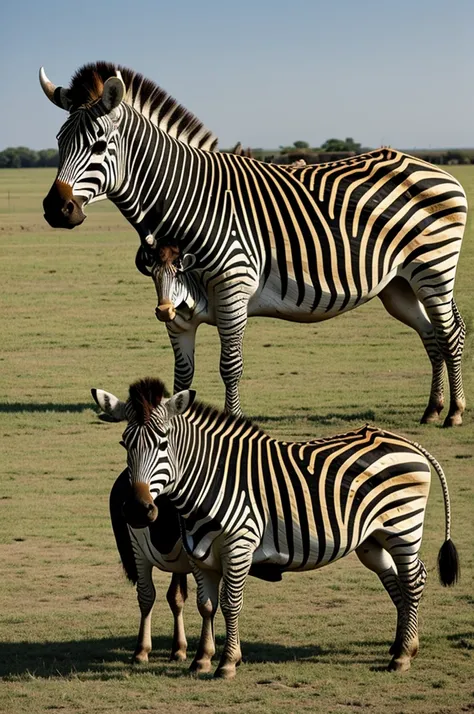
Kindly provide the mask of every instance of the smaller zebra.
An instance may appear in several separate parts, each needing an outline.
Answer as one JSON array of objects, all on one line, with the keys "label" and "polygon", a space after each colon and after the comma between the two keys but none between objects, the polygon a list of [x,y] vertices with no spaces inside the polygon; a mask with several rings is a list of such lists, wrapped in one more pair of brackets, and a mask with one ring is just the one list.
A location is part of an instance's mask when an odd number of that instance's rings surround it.
[{"label": "smaller zebra", "polygon": [[131,496],[131,487],[127,468],[117,478],[110,493],[109,504],[111,520],[114,534],[124,571],[128,579],[136,586],[141,618],[136,646],[132,659],[133,663],[147,663],[149,654],[152,649],[151,626],[152,612],[156,597],[152,574],[153,567],[173,574],[167,593],[167,598],[174,620],[174,629],[170,661],[182,661],[186,660],[187,644],[184,627],[183,612],[184,604],[187,597],[187,574],[191,572],[188,558],[182,546],[178,513],[166,496],[157,499],[158,517],[144,528],[134,528],[128,524],[123,514],[123,505]]},{"label": "smaller zebra", "polygon": [[[365,566],[377,574],[397,610],[397,627],[389,670],[407,670],[418,651],[418,608],[426,580],[426,570],[419,556],[432,466],[441,482],[445,509],[445,539],[438,556],[439,578],[444,585],[454,585],[459,575],[458,555],[450,536],[451,518],[447,481],[440,464],[421,446],[399,435],[367,425],[354,431],[308,442],[286,442],[272,438],[251,422],[194,401],[195,393],[186,389],[167,399],[163,382],[147,378],[131,385],[127,403],[102,390],[93,390],[94,399],[111,418],[128,422],[123,435],[129,472],[131,497],[124,503],[123,512],[127,522],[135,527],[148,525],[157,518],[156,497],[167,495],[181,517],[182,538],[197,585],[198,608],[208,632],[214,634],[213,623],[219,599],[219,585],[222,579],[220,602],[226,625],[226,640],[215,677],[232,678],[241,659],[238,619],[242,607],[245,582],[251,569],[266,580],[279,580],[285,572],[310,570],[322,567],[354,551]],[[215,649],[214,638],[209,636],[191,664],[195,671],[208,672]]]}]

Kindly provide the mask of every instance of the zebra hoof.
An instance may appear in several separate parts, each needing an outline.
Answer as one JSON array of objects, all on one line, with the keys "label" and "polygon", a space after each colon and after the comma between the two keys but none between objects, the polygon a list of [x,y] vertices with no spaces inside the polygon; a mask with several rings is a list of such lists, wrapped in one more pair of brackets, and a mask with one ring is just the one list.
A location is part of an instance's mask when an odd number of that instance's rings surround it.
[{"label": "zebra hoof", "polygon": [[202,674],[209,673],[211,669],[211,659],[202,659],[200,660],[193,660],[189,668],[189,672],[192,674]]},{"label": "zebra hoof", "polygon": [[228,664],[230,665],[219,666],[216,670],[214,674],[214,678],[225,679],[231,679],[235,678],[236,674],[236,664]]},{"label": "zebra hoof", "polygon": [[433,406],[429,405],[426,409],[420,421],[420,424],[429,424],[438,422],[440,417],[440,413],[444,406]]},{"label": "zebra hoof", "polygon": [[461,426],[462,424],[462,415],[458,413],[457,414],[449,415],[446,418],[443,424],[443,428],[448,428],[456,426]]},{"label": "zebra hoof", "polygon": [[388,671],[397,671],[401,672],[409,670],[411,665],[411,658],[406,655],[405,656],[401,656],[397,658],[392,659],[388,666]]}]

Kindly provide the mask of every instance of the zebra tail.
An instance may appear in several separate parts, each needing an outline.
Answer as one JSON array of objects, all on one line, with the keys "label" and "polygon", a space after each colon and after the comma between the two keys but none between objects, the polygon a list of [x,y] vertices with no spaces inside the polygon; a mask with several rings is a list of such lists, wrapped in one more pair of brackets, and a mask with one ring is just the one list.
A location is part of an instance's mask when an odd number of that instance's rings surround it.
[{"label": "zebra tail", "polygon": [[440,549],[438,556],[438,572],[441,583],[445,586],[452,586],[459,580],[460,574],[460,568],[459,559],[456,547],[451,539],[444,542]]},{"label": "zebra tail", "polygon": [[445,586],[452,586],[460,579],[460,564],[457,549],[450,536],[451,524],[451,514],[450,501],[447,480],[443,470],[438,461],[423,447],[416,442],[412,442],[417,449],[427,458],[437,473],[442,487],[445,510],[445,540],[438,553],[438,571],[440,582]]}]

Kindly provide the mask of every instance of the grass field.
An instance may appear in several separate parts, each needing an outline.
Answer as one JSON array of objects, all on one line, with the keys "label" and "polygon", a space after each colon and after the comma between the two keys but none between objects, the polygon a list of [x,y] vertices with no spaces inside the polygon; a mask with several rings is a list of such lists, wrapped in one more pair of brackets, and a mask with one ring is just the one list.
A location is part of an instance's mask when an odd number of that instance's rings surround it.
[{"label": "grass field", "polygon": [[[165,328],[154,319],[155,287],[133,267],[138,237],[109,202],[91,208],[85,224],[71,232],[51,230],[43,219],[41,202],[53,179],[52,170],[0,170],[1,331],[1,368],[3,391],[0,403],[2,446],[0,489],[0,711],[8,714],[49,712],[169,712],[175,705],[181,714],[208,711],[218,713],[320,712],[324,714],[366,711],[376,714],[447,713],[474,711],[473,543],[474,433],[473,323],[474,319],[474,212],[469,221],[457,279],[456,300],[470,331],[463,365],[468,406],[463,428],[449,430],[417,424],[427,400],[431,369],[416,335],[386,314],[378,301],[330,322],[306,326],[261,319],[251,321],[245,339],[245,370],[241,391],[244,410],[275,436],[305,439],[343,431],[369,421],[419,440],[443,465],[450,485],[454,536],[462,563],[462,580],[454,589],[442,589],[436,578],[436,557],[444,532],[442,496],[437,480],[433,480],[422,553],[429,575],[420,610],[420,654],[409,672],[401,675],[384,672],[395,627],[395,611],[377,579],[352,556],[318,572],[287,575],[279,585],[249,579],[240,626],[245,661],[233,682],[189,678],[185,664],[167,663],[172,621],[164,596],[170,578],[157,572],[158,601],[155,609],[154,650],[148,667],[130,667],[139,620],[134,589],[123,579],[108,514],[108,494],[126,456],[119,444],[122,426],[98,421],[89,388],[99,386],[125,398],[129,383],[140,376],[159,376],[172,386],[173,359]],[[214,328],[199,328],[195,387],[201,399],[223,405],[223,389],[218,372],[218,341]],[[190,651],[195,647],[200,626],[193,583],[185,617]],[[474,205],[474,168],[452,167]],[[221,615],[217,619],[218,650],[222,646],[224,629]]]}]

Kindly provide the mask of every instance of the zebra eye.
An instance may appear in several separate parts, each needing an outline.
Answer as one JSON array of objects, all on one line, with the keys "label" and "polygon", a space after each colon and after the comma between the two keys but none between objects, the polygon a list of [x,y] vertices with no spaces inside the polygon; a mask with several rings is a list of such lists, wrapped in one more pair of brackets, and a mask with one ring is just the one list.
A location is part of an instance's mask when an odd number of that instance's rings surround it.
[{"label": "zebra eye", "polygon": [[166,450],[167,446],[167,442],[164,442],[162,441],[159,446],[158,448],[161,452],[162,451]]},{"label": "zebra eye", "polygon": [[100,140],[96,142],[91,146],[91,152],[94,154],[99,154],[104,153],[107,147],[107,142],[104,140]]}]

